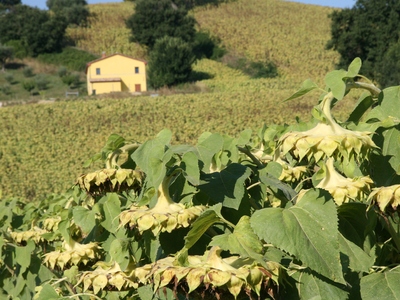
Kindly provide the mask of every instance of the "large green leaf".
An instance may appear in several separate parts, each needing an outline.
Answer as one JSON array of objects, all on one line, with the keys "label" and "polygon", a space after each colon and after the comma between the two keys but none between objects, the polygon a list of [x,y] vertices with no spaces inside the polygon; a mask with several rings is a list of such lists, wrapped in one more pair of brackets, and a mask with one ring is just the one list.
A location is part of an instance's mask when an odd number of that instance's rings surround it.
[{"label": "large green leaf", "polygon": [[166,173],[166,169],[165,165],[170,159],[172,155],[172,151],[167,151],[167,144],[168,146],[172,136],[171,131],[165,129],[157,135],[155,139],[147,141],[140,146],[131,156],[132,158],[143,171],[148,175],[147,179],[153,187],[157,187],[160,185]]},{"label": "large green leaf", "polygon": [[231,233],[227,233],[215,236],[212,240],[210,244],[212,246],[220,246],[223,250],[227,250],[233,254],[237,254],[243,257],[248,257],[252,258],[261,257],[261,253],[263,249],[263,246],[257,235],[254,232],[250,225],[250,218],[247,216],[243,216],[236,225],[234,231]]},{"label": "large green leaf", "polygon": [[109,253],[112,259],[119,264],[122,270],[125,270],[128,265],[130,261],[129,244],[129,240],[125,239],[126,240],[116,239],[111,243]]},{"label": "large green leaf", "polygon": [[255,212],[251,218],[251,225],[256,234],[262,239],[287,252],[294,256],[316,272],[332,280],[340,283],[344,283],[340,259],[338,236],[338,221],[336,207],[334,203],[330,198],[329,194],[321,190],[309,190],[295,205],[287,209],[277,208],[267,208]]},{"label": "large green leaf", "polygon": [[213,156],[223,148],[224,140],[222,136],[218,134],[213,134],[208,132],[204,132],[199,138],[196,147],[197,152],[199,159],[203,164],[202,168],[207,174],[209,171]]},{"label": "large green leaf", "polygon": [[83,232],[83,233],[88,234],[93,228],[96,224],[96,213],[93,211],[81,206],[77,206],[73,208],[73,214],[74,222],[80,227]]},{"label": "large green leaf", "polygon": [[343,79],[347,74],[347,72],[343,70],[336,70],[331,72],[330,72],[326,75],[325,80],[325,82],[328,88],[332,91],[333,95],[337,100],[341,100],[344,96],[346,91],[346,84]]},{"label": "large green leaf", "polygon": [[223,206],[235,209],[238,209],[245,192],[245,182],[251,174],[251,169],[243,165],[236,163],[232,163],[220,172],[216,172],[209,174],[204,174],[201,183],[198,187],[200,191],[204,193],[215,203],[223,203]]},{"label": "large green leaf", "polygon": [[118,217],[121,212],[120,205],[121,207],[121,202],[119,199],[118,195],[114,193],[111,193],[107,195],[102,207],[104,218],[103,222],[100,224],[108,231],[114,233],[117,229],[119,224],[119,220]]},{"label": "large green leaf", "polygon": [[400,268],[396,266],[396,268],[386,272],[380,273],[375,273],[365,276],[361,280],[361,294],[363,300],[377,300],[375,299],[384,300],[400,300]]},{"label": "large green leaf", "polygon": [[[314,274],[306,270],[307,271],[295,272],[292,276],[296,281],[297,292],[300,299],[325,300],[330,299],[335,300],[348,299],[348,294],[344,287],[325,280],[316,274]],[[296,299],[293,294],[292,299]]]},{"label": "large green leaf", "polygon": [[181,166],[184,172],[183,173],[186,179],[187,180],[192,184],[196,186],[200,184],[200,174],[199,163],[197,155],[193,152],[187,152],[183,155],[182,159]]}]

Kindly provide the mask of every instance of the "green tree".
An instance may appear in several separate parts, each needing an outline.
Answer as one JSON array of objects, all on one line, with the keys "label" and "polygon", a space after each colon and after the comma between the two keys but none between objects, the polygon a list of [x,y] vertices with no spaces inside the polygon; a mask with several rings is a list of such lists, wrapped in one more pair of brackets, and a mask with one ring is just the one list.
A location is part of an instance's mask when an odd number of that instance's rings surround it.
[{"label": "green tree", "polygon": [[[379,75],[379,70],[382,69],[379,65],[391,45],[398,42],[400,35],[400,2],[396,0],[358,0],[353,8],[334,11],[330,16],[332,20],[331,31],[331,40],[327,43],[327,48],[337,50],[341,56],[339,67],[343,68],[351,62],[354,58],[359,57],[363,60],[363,74],[376,80],[383,77]],[[400,73],[400,69],[392,70],[392,72]]]},{"label": "green tree", "polygon": [[135,12],[126,21],[126,25],[131,31],[130,41],[138,43],[152,49],[157,39],[167,36],[176,37],[181,39],[186,42],[192,42],[195,35],[195,19],[191,16],[188,15],[188,10],[184,7],[178,7],[176,4],[169,0],[138,0],[136,3]]},{"label": "green tree", "polygon": [[9,46],[3,45],[0,44],[0,60],[1,68],[2,72],[5,72],[5,67],[7,60],[11,59],[13,57],[14,51],[13,53],[13,48]]},{"label": "green tree", "polygon": [[89,11],[87,7],[87,2],[84,0],[47,0],[46,3],[47,7],[52,11],[58,16],[61,16],[66,19],[67,23],[79,26],[79,25],[83,25],[83,26],[87,25],[87,20],[89,16]]},{"label": "green tree", "polygon": [[2,20],[0,23],[0,43],[6,44],[4,43],[15,41],[20,41],[20,46],[25,49],[28,54],[34,57],[42,53],[48,53],[60,51],[62,49],[65,32],[67,24],[65,19],[59,16],[52,16],[46,11],[24,5],[15,6],[2,16]]},{"label": "green tree", "polygon": [[21,4],[21,0],[0,0],[0,10],[8,8],[12,6],[19,5],[17,4]]},{"label": "green tree", "polygon": [[155,88],[159,88],[163,86],[170,86],[187,81],[192,71],[192,65],[195,61],[195,57],[193,53],[192,48],[189,43],[186,42],[179,38],[166,36],[158,40],[157,40],[152,51],[150,52],[149,65],[149,72],[148,70],[150,85]]}]

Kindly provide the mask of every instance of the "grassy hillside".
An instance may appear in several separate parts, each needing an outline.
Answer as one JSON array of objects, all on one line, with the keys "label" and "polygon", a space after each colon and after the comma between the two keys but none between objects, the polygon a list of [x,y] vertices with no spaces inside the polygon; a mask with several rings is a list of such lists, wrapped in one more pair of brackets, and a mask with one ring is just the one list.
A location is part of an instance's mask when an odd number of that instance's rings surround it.
[{"label": "grassy hillside", "polygon": [[[89,97],[84,101],[69,101],[4,108],[0,109],[0,162],[4,168],[0,175],[0,188],[5,196],[19,196],[31,199],[41,197],[47,193],[63,191],[74,183],[75,178],[85,171],[82,166],[84,162],[100,149],[110,134],[116,133],[133,140],[142,141],[153,136],[163,128],[170,128],[179,142],[192,142],[205,130],[235,135],[244,128],[258,129],[264,123],[293,123],[296,115],[308,120],[310,109],[317,103],[318,93],[300,100],[282,104],[283,99],[291,95],[305,79],[310,78],[321,84],[326,71],[333,70],[338,57],[336,53],[324,50],[324,46],[329,38],[329,19],[327,15],[333,9],[274,0],[239,0],[218,6],[197,8],[193,13],[201,29],[210,31],[211,35],[218,36],[230,53],[221,62],[202,60],[195,65],[195,72],[207,74],[207,79],[195,83],[194,88],[205,92],[198,94],[180,94],[156,97],[133,97],[117,100],[107,96],[100,99]],[[133,12],[133,5],[128,3],[90,5],[92,16],[90,28],[69,29],[68,36],[76,42],[77,46],[96,54],[120,52],[137,57],[144,57],[144,49],[128,42],[129,31],[124,27],[124,19]],[[252,79],[240,72],[227,67],[225,63],[234,56],[244,56],[253,61],[271,60],[278,65],[280,76],[272,79]],[[336,114],[340,117],[345,115],[352,103],[344,103]]]}]

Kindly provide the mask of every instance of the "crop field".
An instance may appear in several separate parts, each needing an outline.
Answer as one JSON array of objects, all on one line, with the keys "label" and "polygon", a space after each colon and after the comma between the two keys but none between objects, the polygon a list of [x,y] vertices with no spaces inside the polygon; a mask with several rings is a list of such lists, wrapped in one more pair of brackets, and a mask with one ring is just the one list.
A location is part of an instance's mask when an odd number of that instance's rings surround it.
[{"label": "crop field", "polygon": [[[152,137],[165,127],[173,132],[174,141],[182,143],[195,141],[202,131],[211,131],[235,136],[243,129],[250,128],[255,131],[264,124],[294,123],[296,116],[308,121],[310,109],[318,102],[318,91],[302,99],[286,103],[282,101],[295,92],[307,77],[321,84],[327,70],[333,70],[339,54],[323,49],[329,38],[329,14],[333,9],[274,0],[240,0],[231,3],[197,8],[192,12],[197,20],[199,28],[219,37],[229,52],[257,61],[271,60],[277,65],[279,74],[278,78],[252,79],[239,71],[227,67],[224,63],[205,59],[198,61],[194,67],[195,72],[205,75],[204,79],[194,84],[202,93],[152,97],[144,96],[122,99],[91,99],[79,101],[63,101],[52,104],[41,104],[0,108],[0,162],[4,168],[0,175],[0,190],[5,197],[12,196],[36,199],[50,193],[63,191],[74,184],[77,177],[84,172],[83,163],[100,150],[110,134],[115,133],[140,142]],[[68,34],[78,47],[96,54],[118,52],[145,59],[145,51],[140,46],[128,42],[129,30],[125,28],[124,19],[134,12],[133,3],[122,3],[89,5],[92,14],[90,27],[69,29]],[[351,101],[336,109],[336,116],[343,119],[355,102]]]}]

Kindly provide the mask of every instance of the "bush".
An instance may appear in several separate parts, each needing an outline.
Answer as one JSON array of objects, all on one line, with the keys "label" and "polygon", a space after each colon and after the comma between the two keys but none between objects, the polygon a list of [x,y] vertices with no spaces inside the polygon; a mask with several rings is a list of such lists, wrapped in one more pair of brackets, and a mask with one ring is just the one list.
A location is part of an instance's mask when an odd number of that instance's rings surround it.
[{"label": "bush", "polygon": [[215,60],[221,57],[226,53],[226,49],[219,46],[220,40],[216,38],[211,37],[208,32],[201,31],[196,33],[195,38],[193,45],[193,52],[197,59],[206,58]]},{"label": "bush", "polygon": [[155,88],[159,88],[165,86],[170,86],[184,82],[188,79],[192,71],[192,64],[196,61],[190,45],[179,38],[165,36],[164,38],[157,40],[152,51],[150,52],[149,67],[149,77],[150,85]]},{"label": "bush", "polygon": [[233,56],[228,59],[227,65],[232,68],[240,70],[244,73],[248,75],[252,78],[273,78],[278,76],[278,71],[276,65],[272,62],[268,61],[264,62],[259,61],[253,62],[244,57],[237,57]]},{"label": "bush", "polygon": [[68,73],[68,71],[66,67],[62,66],[58,69],[58,76],[62,78],[63,77],[67,75]]},{"label": "bush", "polygon": [[22,59],[28,57],[28,51],[26,47],[22,44],[22,41],[18,40],[11,40],[5,43],[8,46],[12,47],[14,52],[14,57],[20,59]]},{"label": "bush", "polygon": [[8,83],[13,84],[14,82],[14,75],[10,73],[5,73],[4,76],[5,79]]},{"label": "bush", "polygon": [[0,90],[6,95],[10,95],[11,93],[11,86],[7,84],[4,84],[4,85],[0,87]]},{"label": "bush", "polygon": [[26,67],[24,67],[23,71],[23,75],[26,77],[33,77],[34,75],[33,68],[28,66]]},{"label": "bush", "polygon": [[80,78],[79,74],[75,73],[71,74],[68,74],[62,77],[62,79],[63,83],[67,85],[72,88],[78,87],[80,82]]},{"label": "bush", "polygon": [[25,80],[22,85],[23,87],[26,91],[31,92],[36,86],[35,81],[31,80]]},{"label": "bush", "polygon": [[59,53],[48,53],[39,55],[37,58],[39,61],[48,64],[52,64],[58,66],[64,66],[66,69],[81,72],[85,70],[87,63],[94,60],[99,57],[88,52],[71,47],[66,47]]},{"label": "bush", "polygon": [[36,76],[35,81],[37,87],[39,91],[44,90],[46,90],[48,87],[49,81],[47,77],[43,74],[40,74]]}]

